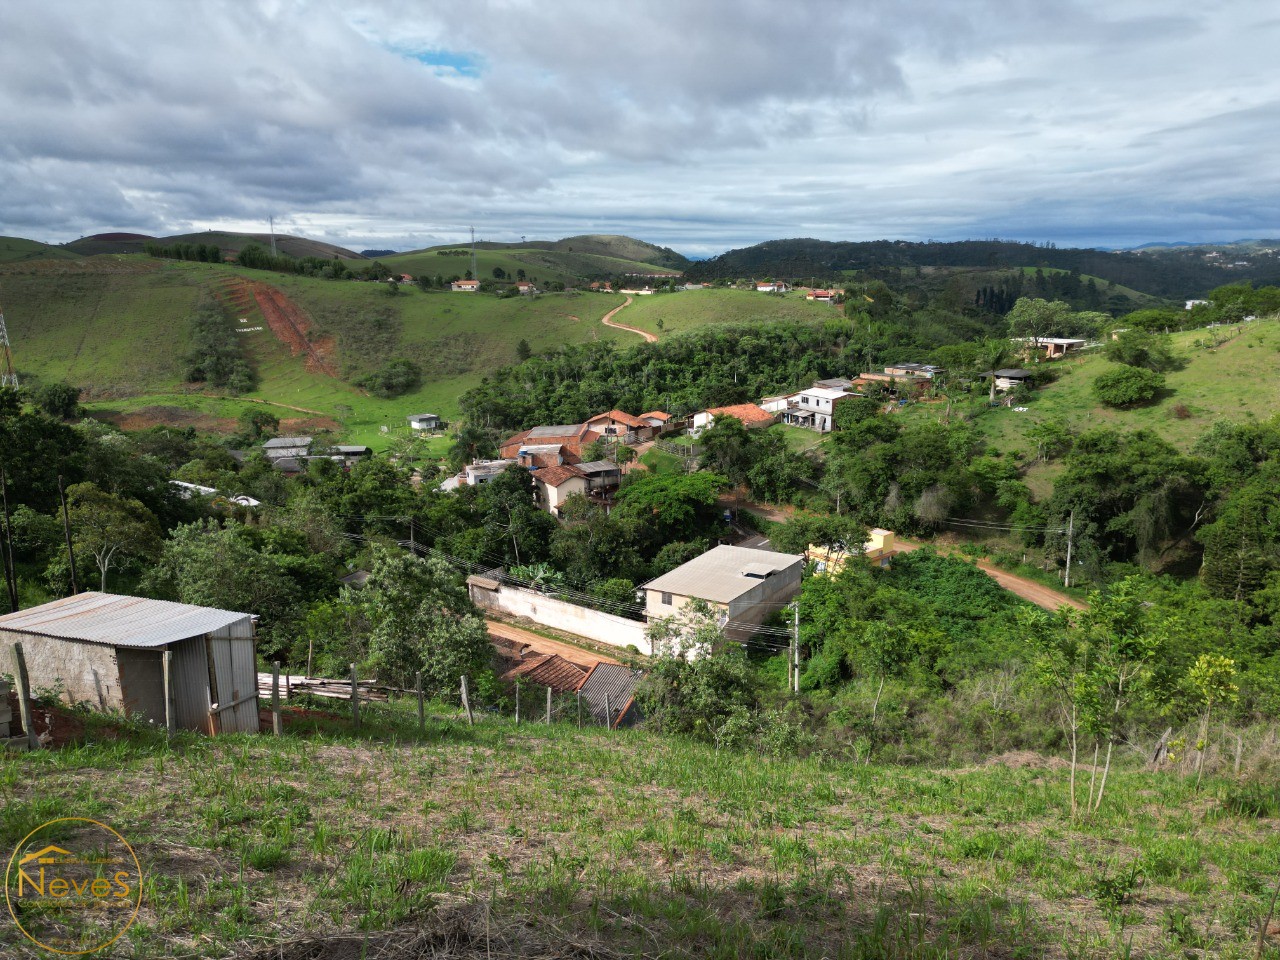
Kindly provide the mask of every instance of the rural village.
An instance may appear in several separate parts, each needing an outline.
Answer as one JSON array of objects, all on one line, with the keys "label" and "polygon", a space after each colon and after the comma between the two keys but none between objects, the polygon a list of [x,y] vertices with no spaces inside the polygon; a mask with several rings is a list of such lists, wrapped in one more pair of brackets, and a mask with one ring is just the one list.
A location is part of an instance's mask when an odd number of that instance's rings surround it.
[{"label": "rural village", "polygon": [[1280,20],[1243,0],[1219,8],[1078,0],[1023,11],[854,5],[652,7],[392,4],[100,4],[56,0],[6,11],[0,250],[0,843],[5,863],[0,957],[154,960],[737,960],[1280,960],[1280,206],[1266,168]]}]

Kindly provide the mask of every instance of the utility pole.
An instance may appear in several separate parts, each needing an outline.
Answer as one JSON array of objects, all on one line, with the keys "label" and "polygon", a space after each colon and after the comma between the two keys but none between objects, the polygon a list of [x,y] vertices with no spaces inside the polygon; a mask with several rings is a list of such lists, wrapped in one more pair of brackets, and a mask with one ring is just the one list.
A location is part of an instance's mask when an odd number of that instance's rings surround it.
[{"label": "utility pole", "polygon": [[67,501],[63,486],[63,478],[60,474],[57,479],[68,559],[71,584],[72,595],[79,593],[77,578],[72,537]]},{"label": "utility pole", "polygon": [[477,281],[479,280],[478,276],[475,243],[475,236],[474,227],[470,227],[471,245],[471,268],[472,280]]},{"label": "utility pole", "polygon": [[270,232],[271,244],[271,251],[273,257],[277,255],[277,251],[276,240],[274,232],[274,220],[273,215],[269,217]]},{"label": "utility pole", "polygon": [[12,531],[10,515],[7,497],[7,479],[4,467],[0,464],[0,495],[3,499],[3,529],[0,535],[0,547],[3,551],[3,566],[7,592],[9,599],[11,612],[17,612],[19,608],[16,574],[12,550]]},{"label": "utility pole", "polygon": [[1073,531],[1074,521],[1074,508],[1069,514],[1069,522],[1067,530],[1067,541],[1066,568],[1064,580],[1064,587],[1070,588],[1071,572]]},{"label": "utility pole", "polygon": [[800,683],[800,654],[799,631],[799,604],[798,599],[794,602],[793,611],[793,661],[792,665],[793,693],[798,695]]}]

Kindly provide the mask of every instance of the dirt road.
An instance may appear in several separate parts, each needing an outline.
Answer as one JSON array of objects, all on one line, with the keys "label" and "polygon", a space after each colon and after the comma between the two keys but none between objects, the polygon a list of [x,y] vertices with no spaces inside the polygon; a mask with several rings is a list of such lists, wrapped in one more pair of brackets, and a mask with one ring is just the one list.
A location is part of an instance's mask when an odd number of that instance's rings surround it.
[{"label": "dirt road", "polygon": [[612,318],[620,311],[631,304],[634,299],[628,295],[624,303],[605,314],[601,321],[604,325],[638,334],[648,342],[655,342],[659,339],[655,334],[620,323],[613,322]]},{"label": "dirt road", "polygon": [[[977,563],[978,568],[992,578],[1003,588],[1028,601],[1049,611],[1055,611],[1065,605],[1078,610],[1088,609],[1088,605],[1077,599],[1032,580],[1006,571],[985,560],[980,559]],[[901,552],[908,552],[919,549],[925,545],[897,538],[896,547]],[[944,547],[936,548],[941,555],[951,552]]]},{"label": "dirt road", "polygon": [[488,631],[491,636],[526,645],[539,654],[558,654],[566,660],[589,669],[599,662],[615,663],[620,662],[613,657],[571,644],[549,639],[538,634],[498,621],[486,619]]},{"label": "dirt road", "polygon": [[[1055,611],[1064,605],[1079,610],[1088,609],[1086,603],[1032,580],[1006,571],[985,560],[978,560],[977,566],[1006,590],[1046,610]],[[747,510],[776,522],[785,522],[794,516],[794,508],[780,508],[728,496],[720,497],[720,503],[736,510]],[[909,552],[922,548],[924,544],[897,538],[895,545],[899,552]],[[953,552],[944,546],[933,545],[941,555]]]}]

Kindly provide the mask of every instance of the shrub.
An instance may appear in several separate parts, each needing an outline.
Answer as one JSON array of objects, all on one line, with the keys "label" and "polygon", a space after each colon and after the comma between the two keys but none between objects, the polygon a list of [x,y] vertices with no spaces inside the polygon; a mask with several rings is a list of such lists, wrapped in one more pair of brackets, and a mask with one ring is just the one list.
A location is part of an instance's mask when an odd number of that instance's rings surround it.
[{"label": "shrub", "polygon": [[1164,386],[1165,380],[1163,374],[1139,367],[1120,366],[1102,374],[1094,381],[1093,390],[1095,397],[1105,405],[1119,408],[1130,407],[1151,401]]},{"label": "shrub", "polygon": [[376,396],[385,399],[397,397],[418,387],[421,382],[421,369],[415,362],[405,359],[397,359],[389,362],[380,369],[358,381],[357,385],[367,389]]}]

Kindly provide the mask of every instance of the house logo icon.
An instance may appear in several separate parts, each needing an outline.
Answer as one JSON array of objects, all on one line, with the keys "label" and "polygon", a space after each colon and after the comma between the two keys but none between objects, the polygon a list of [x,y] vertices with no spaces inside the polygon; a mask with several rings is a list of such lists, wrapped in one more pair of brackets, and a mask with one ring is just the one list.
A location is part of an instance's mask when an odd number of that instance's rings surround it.
[{"label": "house logo icon", "polygon": [[22,934],[36,945],[52,953],[73,956],[97,952],[116,942],[134,922],[141,906],[142,876],[140,865],[130,845],[119,833],[101,822],[83,818],[59,818],[33,829],[15,848],[6,868],[4,892],[9,914]]}]

